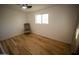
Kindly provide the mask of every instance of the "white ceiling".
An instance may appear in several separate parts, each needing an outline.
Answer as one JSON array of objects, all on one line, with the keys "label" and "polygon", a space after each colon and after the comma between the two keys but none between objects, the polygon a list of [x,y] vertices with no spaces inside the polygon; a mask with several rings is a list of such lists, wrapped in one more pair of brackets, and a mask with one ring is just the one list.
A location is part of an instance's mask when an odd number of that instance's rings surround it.
[{"label": "white ceiling", "polygon": [[[0,4],[0,8],[6,8],[19,11],[26,12],[26,13],[36,11],[47,8],[52,7],[54,7],[58,5],[59,4],[55,5],[57,4],[31,4],[32,6],[32,8],[23,10],[21,5],[19,4]],[[79,5],[75,5],[75,6],[79,6]],[[78,9],[79,9],[79,8],[78,7]]]},{"label": "white ceiling", "polygon": [[37,11],[43,9],[55,6],[56,5],[50,4],[31,4],[32,6],[32,8],[23,10],[21,7],[21,5],[15,4],[17,5],[13,4],[15,5],[11,4],[3,4],[5,5],[0,5],[0,7],[8,8],[11,9],[20,11],[27,12]]}]

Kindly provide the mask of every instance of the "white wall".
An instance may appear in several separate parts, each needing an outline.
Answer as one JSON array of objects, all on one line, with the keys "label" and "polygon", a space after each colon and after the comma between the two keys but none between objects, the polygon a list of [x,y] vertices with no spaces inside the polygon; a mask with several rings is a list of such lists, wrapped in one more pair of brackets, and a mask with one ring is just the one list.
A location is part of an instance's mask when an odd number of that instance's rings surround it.
[{"label": "white wall", "polygon": [[[57,5],[57,6],[49,8],[34,12],[30,13],[27,15],[28,19],[28,21],[31,25],[32,32],[37,34],[41,34],[40,35],[48,37],[53,39],[67,43],[69,43],[70,44],[73,38],[76,26],[77,18],[77,11],[74,7],[73,5]],[[35,15],[37,14],[41,14],[42,13],[46,13],[47,14],[48,12],[49,16],[49,24],[48,25],[40,24],[42,25],[38,24],[35,24]]]},{"label": "white wall", "polygon": [[24,27],[24,23],[26,19],[26,16],[23,12],[10,9],[6,8],[8,7],[4,8],[0,7],[0,40],[6,39],[12,37],[23,33]]}]

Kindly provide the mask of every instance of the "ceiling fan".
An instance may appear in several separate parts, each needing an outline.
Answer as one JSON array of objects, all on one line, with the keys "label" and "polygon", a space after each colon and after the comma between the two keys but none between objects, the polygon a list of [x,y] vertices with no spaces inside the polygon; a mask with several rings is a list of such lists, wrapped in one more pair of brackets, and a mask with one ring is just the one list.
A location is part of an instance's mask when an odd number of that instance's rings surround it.
[{"label": "ceiling fan", "polygon": [[27,4],[21,4],[22,8],[24,9],[28,8],[28,9],[33,7],[31,6],[33,5]]}]

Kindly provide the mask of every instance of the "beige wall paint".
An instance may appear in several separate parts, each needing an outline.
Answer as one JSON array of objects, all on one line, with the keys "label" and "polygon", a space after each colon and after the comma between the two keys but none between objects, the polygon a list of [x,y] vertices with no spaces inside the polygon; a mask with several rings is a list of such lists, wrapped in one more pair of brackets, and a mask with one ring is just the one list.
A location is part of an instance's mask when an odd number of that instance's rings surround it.
[{"label": "beige wall paint", "polygon": [[[71,43],[73,39],[76,26],[77,20],[77,11],[73,5],[59,5],[57,6],[45,9],[30,13],[26,16],[29,18],[27,18],[29,23],[31,24],[31,28],[33,33],[40,34],[40,35],[48,37],[53,39],[67,43],[71,44],[69,43]],[[46,13],[47,14],[48,12],[49,16],[49,24],[47,25],[41,24],[43,25],[37,24],[35,24],[35,15],[38,14],[43,14]]]},{"label": "beige wall paint", "polygon": [[4,8],[0,7],[0,40],[2,40],[15,36],[23,33],[24,27],[23,25],[26,20],[26,16],[23,12],[10,9],[6,8],[8,7]]}]

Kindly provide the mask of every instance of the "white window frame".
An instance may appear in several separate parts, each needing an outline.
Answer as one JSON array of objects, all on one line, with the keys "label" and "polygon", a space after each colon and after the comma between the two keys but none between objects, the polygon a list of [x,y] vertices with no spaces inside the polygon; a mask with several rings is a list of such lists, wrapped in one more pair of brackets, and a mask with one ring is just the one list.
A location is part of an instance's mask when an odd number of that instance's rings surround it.
[{"label": "white window frame", "polygon": [[[48,24],[49,23],[48,20],[50,20],[48,19],[48,14],[37,14],[37,15],[35,15],[35,24]],[[47,17],[47,22],[44,21],[44,17],[42,16],[47,15],[46,17]],[[40,15],[41,17],[39,17]],[[39,17],[39,18],[38,18]]]}]

